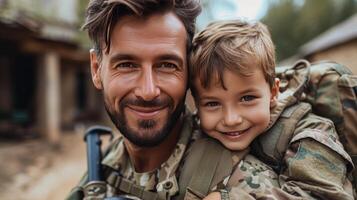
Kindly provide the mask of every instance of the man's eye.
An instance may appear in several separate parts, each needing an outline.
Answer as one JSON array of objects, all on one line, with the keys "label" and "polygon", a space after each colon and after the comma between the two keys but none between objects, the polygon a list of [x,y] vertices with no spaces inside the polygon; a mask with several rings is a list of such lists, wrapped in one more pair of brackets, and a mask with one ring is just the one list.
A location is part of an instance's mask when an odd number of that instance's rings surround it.
[{"label": "man's eye", "polygon": [[242,102],[254,101],[252,100],[256,99],[256,97],[251,95],[245,95],[247,96],[243,96],[241,99]]},{"label": "man's eye", "polygon": [[136,67],[134,63],[126,62],[122,63],[120,63],[115,66],[118,68],[135,68]]},{"label": "man's eye", "polygon": [[158,68],[166,70],[174,70],[178,68],[176,64],[171,63],[167,62],[162,62],[164,63],[160,63],[158,66]]}]

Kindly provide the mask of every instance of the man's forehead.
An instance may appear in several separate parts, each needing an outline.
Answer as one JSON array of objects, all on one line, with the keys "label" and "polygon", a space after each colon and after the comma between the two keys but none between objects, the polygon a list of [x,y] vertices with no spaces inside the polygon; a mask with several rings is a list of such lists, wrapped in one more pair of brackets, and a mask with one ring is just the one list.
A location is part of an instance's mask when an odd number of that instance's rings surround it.
[{"label": "man's forehead", "polygon": [[187,33],[185,28],[183,24],[177,16],[171,12],[166,13],[160,13],[151,15],[146,17],[130,16],[124,16],[115,24],[111,33],[110,48],[117,47],[119,48],[125,46],[126,49],[129,45],[135,49],[136,48],[141,48],[143,49],[147,46],[151,46],[170,45],[179,47],[186,48],[187,37]]},{"label": "man's forehead", "polygon": [[152,37],[156,36],[157,37],[170,35],[174,37],[175,36],[186,37],[186,30],[184,25],[178,17],[172,12],[168,12],[164,13],[158,13],[143,17],[135,16],[124,16],[114,25],[113,31],[118,32],[129,32],[132,34],[142,35],[146,35],[153,34]]}]

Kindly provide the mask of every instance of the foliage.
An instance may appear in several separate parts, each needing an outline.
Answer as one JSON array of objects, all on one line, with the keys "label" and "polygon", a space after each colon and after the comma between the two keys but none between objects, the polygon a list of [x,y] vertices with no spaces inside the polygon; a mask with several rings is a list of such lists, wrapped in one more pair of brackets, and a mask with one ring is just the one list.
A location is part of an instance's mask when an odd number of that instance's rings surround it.
[{"label": "foliage", "polygon": [[346,19],[357,12],[357,0],[275,0],[271,0],[267,13],[262,20],[269,28],[276,46],[278,61],[289,57],[297,53],[299,47],[336,24]]},{"label": "foliage", "polygon": [[[77,12],[79,21],[79,25],[82,26],[85,20],[85,11],[87,6],[89,2],[89,0],[78,0],[78,8]],[[77,35],[77,40],[82,47],[86,49],[88,49],[91,47],[91,43],[87,34],[85,31],[80,31]]]}]

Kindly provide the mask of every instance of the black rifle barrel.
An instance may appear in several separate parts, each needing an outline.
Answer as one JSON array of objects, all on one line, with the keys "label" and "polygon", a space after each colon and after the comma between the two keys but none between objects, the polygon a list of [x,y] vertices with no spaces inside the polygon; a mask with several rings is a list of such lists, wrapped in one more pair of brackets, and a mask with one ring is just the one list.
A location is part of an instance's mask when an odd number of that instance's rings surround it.
[{"label": "black rifle barrel", "polygon": [[110,128],[103,126],[91,126],[86,132],[84,138],[87,144],[87,148],[88,180],[89,182],[94,181],[100,181],[102,180],[101,173],[101,144],[100,135],[108,134],[112,135],[112,132]]}]

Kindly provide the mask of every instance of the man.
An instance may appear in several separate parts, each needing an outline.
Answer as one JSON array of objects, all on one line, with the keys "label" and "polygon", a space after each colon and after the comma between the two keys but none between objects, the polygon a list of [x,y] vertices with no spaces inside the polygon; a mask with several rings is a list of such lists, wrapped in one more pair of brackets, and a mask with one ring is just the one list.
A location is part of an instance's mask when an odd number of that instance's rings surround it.
[{"label": "man", "polygon": [[[153,190],[160,180],[151,180],[157,172],[162,176],[168,170],[173,173],[172,166],[165,167],[161,165],[179,164],[172,155],[183,157],[182,147],[178,145],[179,140],[187,144],[190,136],[181,137],[181,133],[184,126],[184,103],[188,82],[187,56],[194,32],[195,20],[201,9],[198,1],[158,1],[92,0],[88,6],[86,23],[83,27],[88,30],[89,35],[94,43],[94,50],[90,51],[91,70],[94,86],[103,92],[106,109],[113,122],[125,138],[116,148],[121,155],[112,156],[119,159],[120,164],[105,160],[104,163],[120,171],[124,177],[129,179],[134,176],[133,183],[144,187],[148,190]],[[167,178],[171,178],[173,174],[167,174]],[[175,190],[179,189],[175,184]],[[129,167],[123,165],[132,165]]]}]

